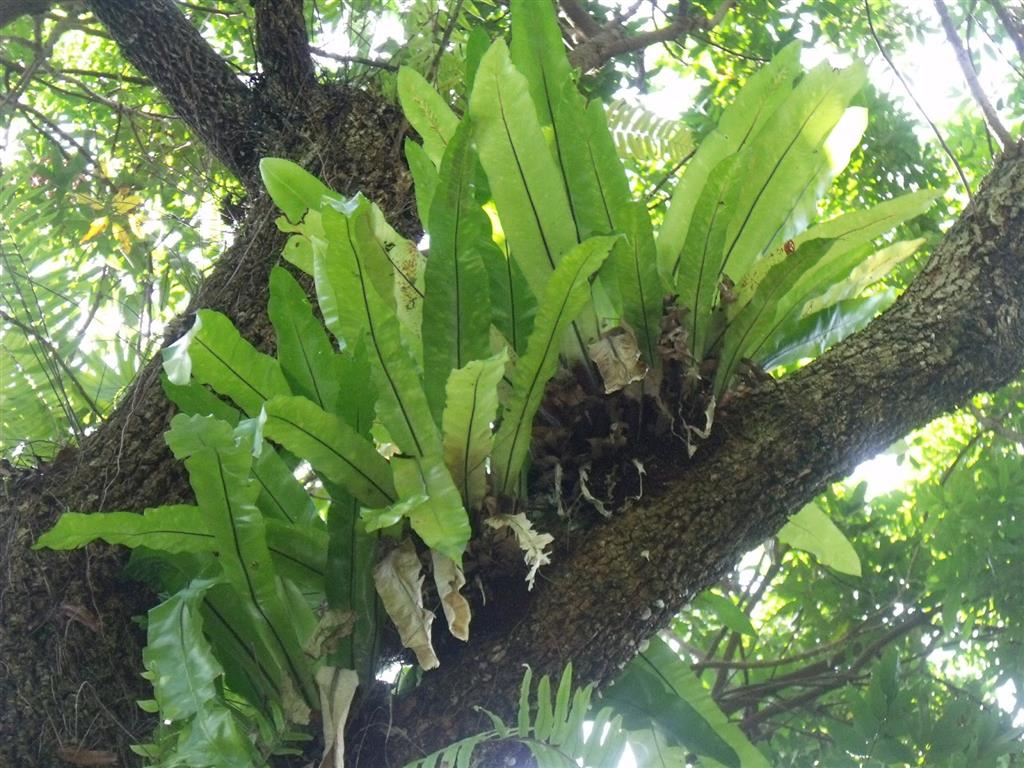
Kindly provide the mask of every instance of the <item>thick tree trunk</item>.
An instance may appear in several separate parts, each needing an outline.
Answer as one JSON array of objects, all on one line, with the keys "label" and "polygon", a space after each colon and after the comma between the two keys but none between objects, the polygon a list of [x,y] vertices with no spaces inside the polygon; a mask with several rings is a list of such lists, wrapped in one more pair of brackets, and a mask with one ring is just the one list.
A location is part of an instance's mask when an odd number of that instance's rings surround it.
[{"label": "thick tree trunk", "polygon": [[[55,765],[61,748],[80,746],[114,754],[123,766],[139,762],[126,747],[145,739],[152,726],[134,702],[152,696],[147,682],[139,676],[143,637],[131,619],[153,605],[153,595],[119,578],[124,556],[103,546],[68,554],[31,551],[31,544],[66,511],[138,510],[190,497],[186,475],[165,447],[162,437],[173,411],[160,386],[160,359],[147,365],[108,420],[77,449],[64,449],[53,463],[34,472],[17,471],[4,479],[0,495],[0,722],[0,766]],[[269,77],[276,81],[269,94],[257,95],[236,79],[169,0],[96,0],[92,6],[136,66],[149,76],[219,160],[251,183],[260,152],[297,159],[346,195],[360,191],[377,201],[398,229],[415,237],[418,228],[408,175],[397,152],[401,113],[370,92],[305,82],[299,92],[287,86],[287,77],[307,77],[299,55],[289,58],[281,45]],[[223,254],[187,313],[168,330],[169,341],[189,327],[194,309],[207,306],[227,314],[246,337],[265,350],[273,348],[273,339],[266,313],[269,269],[278,262],[285,237],[275,227],[276,210],[264,196],[257,195],[233,246]],[[297,34],[293,3],[257,3],[257,23],[265,47],[277,36],[306,44],[305,31]],[[293,102],[301,92],[301,111]]]},{"label": "thick tree trunk", "polygon": [[[695,464],[686,465],[680,445],[666,445],[648,459],[645,503],[593,532],[516,611],[521,620],[512,629],[476,639],[395,707],[391,723],[359,722],[360,765],[393,765],[466,734],[477,725],[474,703],[508,714],[526,661],[541,672],[556,672],[571,658],[582,679],[606,681],[635,651],[638,641],[662,626],[696,591],[718,578],[742,552],[776,530],[790,512],[866,456],[980,389],[996,387],[1016,373],[1024,359],[1021,307],[1024,291],[1024,148],[1011,148],[907,296],[879,321],[796,376],[740,402],[718,427],[718,437]],[[153,361],[105,425],[45,469],[6,478],[0,515],[0,558],[6,565],[0,592],[0,765],[56,765],[60,745],[112,751],[122,764],[132,764],[126,745],[147,735],[133,700],[150,695],[138,674],[140,646],[129,617],[146,609],[148,596],[117,578],[121,558],[100,547],[66,556],[28,551],[32,540],[65,510],[137,509],[186,497],[189,491],[182,471],[165,450],[161,436],[171,412],[159,389],[159,362]],[[346,193],[361,190],[379,203],[396,226],[411,234],[416,226],[408,179],[398,158],[400,114],[370,94],[307,83],[293,2],[255,3],[264,39],[269,80],[302,82],[302,111],[283,101],[289,89],[272,85],[267,93],[225,80],[222,67],[171,11],[172,0],[93,0],[92,5],[134,63],[153,80],[221,161],[250,181],[259,152],[295,158]],[[227,313],[249,339],[266,349],[273,347],[266,316],[266,277],[282,246],[269,203],[256,200],[235,246],[226,252],[195,303]],[[122,22],[120,12],[188,45],[188,57],[168,57],[159,37]],[[224,87],[225,101],[188,95],[205,86],[211,94]]]}]

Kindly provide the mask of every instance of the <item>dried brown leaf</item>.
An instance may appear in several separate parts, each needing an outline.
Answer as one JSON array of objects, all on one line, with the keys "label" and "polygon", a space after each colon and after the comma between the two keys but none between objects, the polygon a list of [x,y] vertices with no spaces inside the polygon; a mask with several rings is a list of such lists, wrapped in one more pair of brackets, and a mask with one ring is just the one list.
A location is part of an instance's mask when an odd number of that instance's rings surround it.
[{"label": "dried brown leaf", "polygon": [[635,333],[627,327],[617,327],[606,333],[597,341],[589,345],[588,352],[591,359],[596,365],[604,383],[604,390],[606,394],[621,390],[629,384],[643,379],[647,372],[647,365],[641,359],[641,354]]},{"label": "dried brown leaf", "polygon": [[461,640],[468,641],[471,616],[470,605],[460,592],[466,581],[463,569],[450,558],[432,549],[433,575],[451,635]]},{"label": "dried brown leaf", "polygon": [[433,669],[439,666],[439,661],[432,646],[431,637],[431,627],[434,617],[433,613],[423,608],[421,590],[423,579],[417,554],[411,539],[406,539],[400,546],[390,551],[374,569],[373,576],[376,589],[389,616],[398,630],[402,644],[414,652],[421,667],[425,670]]},{"label": "dried brown leaf", "polygon": [[350,707],[359,682],[357,673],[353,670],[325,666],[318,670],[315,677],[318,687],[322,718],[324,742],[324,753],[319,768],[344,768],[344,731]]}]

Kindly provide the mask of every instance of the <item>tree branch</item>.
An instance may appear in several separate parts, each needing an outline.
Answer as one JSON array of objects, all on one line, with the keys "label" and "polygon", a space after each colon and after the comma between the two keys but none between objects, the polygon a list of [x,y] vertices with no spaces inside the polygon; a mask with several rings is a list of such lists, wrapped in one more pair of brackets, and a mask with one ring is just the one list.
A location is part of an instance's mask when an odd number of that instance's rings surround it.
[{"label": "tree branch", "polygon": [[601,25],[575,0],[559,0],[559,4],[566,15],[572,23],[580,32],[586,38],[597,36],[603,31]]},{"label": "tree branch", "polygon": [[809,703],[829,691],[843,686],[887,647],[891,643],[911,632],[929,624],[932,613],[921,611],[895,625],[876,639],[844,669],[837,670],[830,676],[811,684],[808,690],[792,698],[780,700],[743,718],[740,727],[747,731],[773,717]]},{"label": "tree branch", "polygon": [[420,687],[396,703],[387,729],[406,738],[376,741],[362,756],[381,755],[373,764],[398,765],[418,755],[412,744],[429,751],[470,733],[478,723],[469,706],[479,705],[506,716],[511,716],[524,663],[539,673],[557,673],[571,659],[580,681],[608,682],[636,652],[638,643],[666,624],[699,590],[716,581],[740,555],[779,529],[790,513],[868,457],[977,392],[1001,386],[1018,374],[1024,361],[1024,143],[1005,151],[973,200],[936,249],[926,269],[888,312],[799,372],[744,399],[716,425],[719,443],[706,446],[701,460],[687,465],[682,449],[671,455],[664,445],[646,461],[649,494],[645,505],[596,528],[571,556],[553,568],[541,589],[527,602],[522,620],[508,632],[476,640],[438,672],[429,673]]},{"label": "tree branch", "polygon": [[24,15],[37,15],[45,13],[55,4],[55,0],[0,0],[0,28]]},{"label": "tree branch", "polygon": [[172,0],[90,0],[89,5],[116,41],[126,58],[146,76],[167,100],[176,113],[184,120],[218,159],[243,181],[252,177],[258,157],[258,137],[254,121],[255,106],[250,92],[220,56],[208,45],[199,32],[180,11]]},{"label": "tree branch", "polygon": [[1015,18],[999,0],[989,0],[989,2],[1004,28],[1004,29],[1013,42],[1017,50],[1022,62],[1024,62],[1024,21]]},{"label": "tree branch", "polygon": [[976,71],[951,19],[947,8],[943,0],[934,0],[934,4],[949,43],[956,55],[958,62],[974,98],[984,114],[990,128],[999,138],[1001,144],[1005,147],[1013,142],[1011,135],[1003,124],[980,84]]},{"label": "tree branch", "polygon": [[255,20],[256,53],[271,87],[280,93],[296,97],[305,89],[316,84],[303,8],[303,0],[254,0]]},{"label": "tree branch", "polygon": [[678,11],[671,23],[661,28],[631,35],[615,20],[603,26],[598,25],[575,0],[561,0],[562,9],[584,35],[584,41],[569,53],[570,63],[583,72],[593,71],[612,58],[623,54],[642,50],[657,43],[678,40],[696,29],[709,30],[722,21],[732,4],[732,0],[724,0],[712,18],[706,17],[697,9],[692,9],[686,0],[679,0]]}]

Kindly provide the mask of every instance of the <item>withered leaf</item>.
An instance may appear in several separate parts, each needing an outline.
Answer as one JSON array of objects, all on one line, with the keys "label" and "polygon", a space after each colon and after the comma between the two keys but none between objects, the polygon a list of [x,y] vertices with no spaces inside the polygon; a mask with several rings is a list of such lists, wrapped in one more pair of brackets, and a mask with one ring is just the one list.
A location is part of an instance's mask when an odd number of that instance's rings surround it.
[{"label": "withered leaf", "polygon": [[603,381],[606,394],[620,390],[629,384],[643,379],[649,369],[642,360],[638,342],[634,332],[626,327],[617,327],[604,334],[599,340],[589,345],[588,352],[591,359],[597,366]]},{"label": "withered leaf", "polygon": [[446,555],[431,550],[434,579],[451,635],[466,642],[469,638],[469,626],[471,619],[471,610],[468,602],[459,591],[467,583],[462,568]]},{"label": "withered leaf", "polygon": [[373,575],[375,586],[386,611],[398,630],[402,644],[414,652],[421,667],[425,670],[433,669],[439,666],[439,661],[432,646],[431,637],[431,627],[434,617],[433,613],[423,608],[421,590],[423,579],[420,568],[420,563],[411,539],[406,539],[400,546],[390,551],[374,568]]},{"label": "withered leaf", "polygon": [[537,572],[540,566],[550,564],[550,554],[544,550],[555,540],[550,534],[537,532],[533,528],[532,522],[523,513],[513,514],[499,514],[486,519],[486,524],[495,529],[506,527],[512,530],[519,545],[524,554],[524,559],[530,569],[527,575],[528,588],[532,590]]},{"label": "withered leaf", "polygon": [[315,677],[318,687],[322,718],[324,745],[323,759],[320,764],[320,768],[344,768],[344,731],[351,703],[359,683],[357,672],[353,670],[324,666],[318,670]]}]

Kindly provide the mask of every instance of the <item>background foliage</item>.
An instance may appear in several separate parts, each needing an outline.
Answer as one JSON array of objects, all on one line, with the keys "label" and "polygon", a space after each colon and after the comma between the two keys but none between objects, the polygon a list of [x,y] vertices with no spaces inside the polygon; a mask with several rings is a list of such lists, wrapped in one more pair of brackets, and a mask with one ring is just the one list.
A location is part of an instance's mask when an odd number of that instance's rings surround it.
[{"label": "background foliage", "polygon": [[[695,602],[608,693],[619,705],[638,757],[671,745],[701,756],[699,764],[759,764],[740,731],[776,765],[1008,765],[1020,750],[1021,613],[1019,583],[1022,417],[1019,387],[1013,385],[907,438],[881,463],[906,478],[904,486],[887,494],[854,479],[816,502],[851,543],[857,569],[842,544],[807,553],[785,535],[750,554],[735,573]],[[0,437],[6,460],[27,464],[50,458],[67,442],[94,426],[157,347],[166,321],[184,308],[218,251],[228,242],[240,191],[123,61],[87,15],[73,5],[37,21],[27,18],[3,28],[4,117],[8,122],[0,205],[3,264]],[[949,157],[921,125],[897,89],[883,89],[878,45],[895,55],[921,41],[935,46],[938,27],[930,8],[890,3],[872,5],[873,34],[863,7],[850,3],[739,3],[715,29],[626,57],[581,79],[587,95],[623,100],[611,123],[634,190],[660,224],[679,172],[756,68],[794,40],[876,62],[871,84],[851,102],[869,108],[868,130],[817,211],[826,217],[875,204],[905,191],[930,187],[948,190],[943,201],[899,231],[899,239],[925,239],[919,254],[881,287],[900,290],[966,196]],[[469,105],[464,83],[490,39],[508,30],[507,9],[481,0],[445,6],[425,0],[412,3],[318,2],[309,17],[324,76],[355,81],[399,97],[398,65],[417,70],[462,113]],[[980,67],[1018,75],[993,96],[1007,125],[1020,125],[1024,100],[1020,57],[992,2],[953,4],[951,10]],[[963,97],[959,109],[939,124],[940,133],[971,185],[985,174],[997,145],[972,102]],[[242,73],[256,77],[246,6],[221,2],[183,8]],[[675,78],[696,84],[682,117],[685,132],[636,103]],[[657,5],[644,3],[624,24],[638,31],[665,20]],[[194,583],[170,606],[196,619],[205,586]],[[292,736],[280,721],[261,724],[273,750]],[[614,13],[597,3],[583,4],[597,19]]]}]

